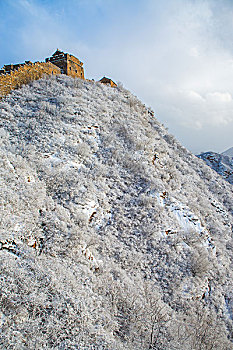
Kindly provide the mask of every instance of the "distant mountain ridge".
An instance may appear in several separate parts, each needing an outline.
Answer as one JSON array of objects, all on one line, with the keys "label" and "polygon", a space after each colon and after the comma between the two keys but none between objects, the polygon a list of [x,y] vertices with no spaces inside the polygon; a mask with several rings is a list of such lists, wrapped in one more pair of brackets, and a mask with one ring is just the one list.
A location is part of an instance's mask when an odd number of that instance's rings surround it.
[{"label": "distant mountain ridge", "polygon": [[233,157],[233,147],[232,147],[227,150],[221,153],[221,154],[229,157]]},{"label": "distant mountain ridge", "polygon": [[220,154],[215,152],[205,152],[198,155],[196,156],[199,158],[205,161],[207,165],[208,165],[220,175],[227,181],[232,184],[233,184],[233,147],[229,149]]}]

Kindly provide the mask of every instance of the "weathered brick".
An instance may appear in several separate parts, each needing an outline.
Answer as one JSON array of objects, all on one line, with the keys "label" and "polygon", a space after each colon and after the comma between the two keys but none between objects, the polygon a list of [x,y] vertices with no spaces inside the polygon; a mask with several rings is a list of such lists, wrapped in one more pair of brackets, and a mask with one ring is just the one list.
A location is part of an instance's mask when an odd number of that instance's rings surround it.
[{"label": "weathered brick", "polygon": [[[46,62],[38,62],[34,63],[29,62],[28,64],[18,65],[11,65],[13,70],[8,70],[8,73],[0,74],[0,98],[6,96],[11,90],[16,89],[34,80],[40,79],[44,75],[60,74],[61,70],[56,66],[49,62],[45,63]],[[14,66],[18,66],[18,69],[13,69]],[[6,66],[3,66],[9,69],[10,65]]]},{"label": "weathered brick", "polygon": [[100,80],[98,81],[104,84],[109,85],[112,87],[117,87],[117,85],[112,79],[105,77],[104,77]]},{"label": "weathered brick", "polygon": [[5,65],[0,71],[0,98],[6,96],[11,90],[16,89],[34,80],[40,79],[44,75],[61,74],[65,74],[70,76],[79,78],[84,79],[84,72],[83,63],[79,59],[74,56],[64,52],[57,50],[50,58],[46,58],[45,62],[37,62],[33,63],[29,61],[25,61],[25,63],[21,64],[13,64]]},{"label": "weathered brick", "polygon": [[79,78],[84,79],[84,71],[83,64],[79,59],[72,55],[63,52],[58,49],[57,49],[55,53],[50,57],[45,59],[46,62],[50,62],[54,64],[60,68],[61,69],[61,73],[74,77],[78,77]]}]

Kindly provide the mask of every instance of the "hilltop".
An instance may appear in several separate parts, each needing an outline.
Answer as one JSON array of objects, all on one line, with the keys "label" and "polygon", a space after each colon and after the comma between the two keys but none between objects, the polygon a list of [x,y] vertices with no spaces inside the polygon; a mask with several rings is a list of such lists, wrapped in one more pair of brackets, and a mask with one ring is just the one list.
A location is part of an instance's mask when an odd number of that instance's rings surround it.
[{"label": "hilltop", "polygon": [[233,158],[233,147],[230,148],[226,150],[227,151],[222,152],[222,156],[223,155]]},{"label": "hilltop", "polygon": [[189,350],[200,349],[229,350],[233,348],[232,320],[233,316],[232,272],[233,246],[232,231],[233,219],[232,186],[175,140],[159,122],[145,105],[120,85],[114,89],[99,83],[59,75],[35,81],[11,93],[0,102],[1,130],[1,192],[0,268],[1,274],[0,293],[0,348],[5,349],[133,349]]}]

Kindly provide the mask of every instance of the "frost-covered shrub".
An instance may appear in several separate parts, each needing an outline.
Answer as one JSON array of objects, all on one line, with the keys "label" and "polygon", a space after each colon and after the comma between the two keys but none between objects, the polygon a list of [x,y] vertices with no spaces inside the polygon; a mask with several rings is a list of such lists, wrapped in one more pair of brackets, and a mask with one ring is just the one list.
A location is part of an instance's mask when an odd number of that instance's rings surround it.
[{"label": "frost-covered shrub", "polygon": [[83,143],[79,143],[76,147],[76,151],[79,156],[84,157],[88,157],[90,154],[90,148],[87,144],[82,142]]},{"label": "frost-covered shrub", "polygon": [[191,271],[194,277],[195,276],[202,277],[206,275],[206,274],[209,270],[210,264],[208,260],[208,256],[206,251],[203,249],[197,248],[193,254],[191,258]]},{"label": "frost-covered shrub", "polygon": [[232,227],[232,188],[177,142],[138,99],[121,86],[113,89],[102,84],[61,76],[39,80],[14,92],[0,102],[1,130],[1,150],[0,269],[1,273],[0,294],[0,347],[24,349],[150,349],[225,349],[231,349],[232,314],[231,309],[232,272],[231,267],[233,257],[231,249]]}]

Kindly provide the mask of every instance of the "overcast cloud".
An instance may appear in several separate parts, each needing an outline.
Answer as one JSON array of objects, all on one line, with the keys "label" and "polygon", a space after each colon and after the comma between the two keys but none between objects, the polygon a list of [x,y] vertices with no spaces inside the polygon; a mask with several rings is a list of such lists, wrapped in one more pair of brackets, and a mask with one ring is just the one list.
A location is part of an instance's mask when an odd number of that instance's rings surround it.
[{"label": "overcast cloud", "polygon": [[210,150],[222,152],[233,145],[233,20],[233,2],[225,0],[168,0],[164,1],[148,0],[56,0],[0,0],[0,65],[12,62],[20,62],[26,59],[41,60],[50,55],[58,47],[77,56],[84,61],[86,77],[98,79],[105,75],[121,82],[147,104],[154,109],[159,120],[188,148],[195,153]]}]

